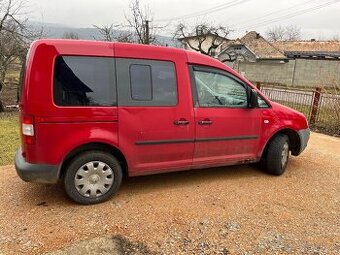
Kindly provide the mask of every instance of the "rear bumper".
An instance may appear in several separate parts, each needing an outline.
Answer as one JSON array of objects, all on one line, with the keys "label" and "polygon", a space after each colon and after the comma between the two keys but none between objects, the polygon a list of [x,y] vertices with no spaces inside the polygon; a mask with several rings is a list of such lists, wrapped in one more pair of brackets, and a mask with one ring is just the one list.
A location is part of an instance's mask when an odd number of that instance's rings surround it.
[{"label": "rear bumper", "polygon": [[300,154],[306,147],[308,143],[310,136],[310,129],[308,128],[306,129],[300,130],[299,129],[298,134],[300,138],[300,149],[298,154]]},{"label": "rear bumper", "polygon": [[59,165],[36,164],[33,164],[26,162],[25,158],[22,156],[22,152],[20,148],[16,153],[15,158],[15,166],[17,173],[21,179],[27,182],[46,183],[54,183],[58,182],[59,176]]}]

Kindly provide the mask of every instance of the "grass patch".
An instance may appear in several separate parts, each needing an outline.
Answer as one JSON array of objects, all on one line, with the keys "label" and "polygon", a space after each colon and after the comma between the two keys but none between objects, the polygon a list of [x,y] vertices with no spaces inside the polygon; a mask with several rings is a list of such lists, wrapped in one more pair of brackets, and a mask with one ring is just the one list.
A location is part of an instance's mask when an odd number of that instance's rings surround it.
[{"label": "grass patch", "polygon": [[14,156],[16,151],[20,145],[20,138],[18,122],[18,112],[6,112],[4,113],[0,113],[0,165],[6,165],[13,164]]},{"label": "grass patch", "polygon": [[[331,92],[333,93],[328,95],[323,92],[319,105],[314,124],[313,125],[310,123],[310,127],[315,131],[336,136],[340,136],[340,108],[339,87],[334,87],[333,90],[323,90],[328,93]],[[301,92],[301,88],[299,88],[299,94],[294,93],[296,88],[290,87],[280,87],[285,90],[272,94],[270,91],[271,88],[280,88],[277,86],[270,86],[272,87],[263,86],[263,89],[269,89],[269,93],[267,90],[263,90],[264,94],[266,94],[273,101],[292,108],[304,114],[308,120],[310,122],[311,118],[312,108],[313,108],[312,101],[313,97],[309,92],[309,94]],[[290,102],[294,100],[290,98],[292,96],[295,97],[296,102]],[[285,91],[287,89],[290,91]],[[302,95],[299,97],[300,93]]]},{"label": "grass patch", "polygon": [[16,70],[11,70],[6,73],[6,77],[5,81],[14,81],[12,80],[18,81],[20,76],[20,71]]}]

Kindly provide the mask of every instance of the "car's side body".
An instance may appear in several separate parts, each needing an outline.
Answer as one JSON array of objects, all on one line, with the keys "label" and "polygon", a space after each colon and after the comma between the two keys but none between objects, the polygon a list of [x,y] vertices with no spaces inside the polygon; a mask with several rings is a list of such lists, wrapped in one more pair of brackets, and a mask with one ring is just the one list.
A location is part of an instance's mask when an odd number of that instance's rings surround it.
[{"label": "car's side body", "polygon": [[[124,166],[129,176],[234,164],[259,161],[269,142],[278,133],[286,134],[290,140],[290,148],[293,155],[298,155],[306,146],[309,135],[308,125],[304,116],[296,111],[272,102],[248,81],[226,65],[210,57],[179,49],[160,47],[117,43],[63,40],[39,40],[32,44],[28,56],[20,104],[21,120],[24,124],[26,116],[35,125],[33,138],[28,138],[23,134],[22,150],[17,153],[16,164],[19,175],[26,181],[56,182],[62,175],[67,162],[79,153],[89,149],[101,148],[111,152]],[[112,63],[115,104],[110,106],[65,106],[57,105],[54,98],[55,74],[57,59],[61,56],[108,58]],[[251,90],[256,91],[266,107],[200,107],[195,87],[197,82],[193,76],[195,72],[203,77],[206,72],[231,78],[243,86],[248,94]],[[139,68],[149,70],[147,66],[163,68],[162,64],[166,70],[174,70],[174,77],[176,94],[168,103],[158,105],[152,101],[144,103],[130,97],[132,88],[131,68]]]}]

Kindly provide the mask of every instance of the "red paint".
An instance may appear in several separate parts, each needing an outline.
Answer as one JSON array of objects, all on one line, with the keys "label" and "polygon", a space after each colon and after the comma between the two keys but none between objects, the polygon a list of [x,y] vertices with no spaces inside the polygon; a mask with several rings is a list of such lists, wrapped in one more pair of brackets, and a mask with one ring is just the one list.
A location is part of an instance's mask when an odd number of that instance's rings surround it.
[{"label": "red paint", "polygon": [[[55,40],[40,40],[32,44],[27,62],[20,106],[22,122],[25,122],[25,116],[32,116],[34,120],[34,133],[33,142],[23,137],[22,146],[26,161],[33,164],[49,164],[54,165],[61,164],[68,154],[77,147],[93,142],[107,144],[121,151],[128,163],[129,175],[138,175],[157,172],[179,170],[212,166],[233,164],[238,162],[253,161],[258,161],[266,144],[273,135],[283,129],[287,128],[296,131],[307,128],[307,121],[303,115],[289,108],[271,102],[252,84],[233,70],[217,60],[200,54],[179,49],[129,44],[87,41]],[[58,107],[53,102],[53,74],[55,58],[59,55],[66,55],[97,56],[162,60],[172,61],[175,65],[177,78],[178,92],[178,104],[174,107]],[[270,108],[241,109],[219,108],[197,108],[193,107],[190,76],[188,64],[194,64],[217,68],[229,72],[253,88],[273,106]],[[240,136],[256,136],[260,139],[200,142],[196,140],[220,137],[237,137]],[[137,145],[137,141],[171,140],[172,139],[190,141],[190,142],[150,145]],[[175,120],[188,121],[188,125],[174,125]],[[212,121],[212,125],[199,125],[198,121]],[[269,124],[264,124],[264,120],[268,120]]]}]

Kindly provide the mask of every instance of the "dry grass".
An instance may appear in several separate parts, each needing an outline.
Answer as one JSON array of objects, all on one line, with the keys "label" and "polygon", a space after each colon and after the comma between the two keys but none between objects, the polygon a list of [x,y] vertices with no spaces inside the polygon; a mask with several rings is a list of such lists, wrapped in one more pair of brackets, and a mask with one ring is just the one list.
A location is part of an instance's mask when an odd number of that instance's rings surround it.
[{"label": "dry grass", "polygon": [[[340,87],[337,83],[332,87],[324,88],[321,93],[321,100],[319,104],[318,111],[315,124],[311,126],[314,131],[336,136],[340,136]],[[298,98],[299,94],[297,93],[301,93],[301,88],[297,89],[300,91],[295,93],[296,88],[290,87],[280,87],[272,85],[267,87],[262,87],[262,89],[283,89],[277,93],[273,94],[269,93],[269,94],[262,90],[270,98],[275,102],[285,105],[294,109],[304,114],[309,121],[311,117],[312,107],[311,100],[313,100],[312,94],[309,94],[314,91],[312,89],[306,90],[306,95],[309,97],[304,97],[304,95]],[[294,102],[292,98],[295,98],[296,102]]]},{"label": "dry grass", "polygon": [[6,81],[13,81],[13,80],[17,81],[19,80],[20,70],[15,70],[11,69],[11,70],[7,72],[6,77]]},{"label": "dry grass", "polygon": [[19,82],[20,69],[15,66],[9,70],[6,74],[5,84],[3,88],[0,92],[0,98],[1,100],[4,105],[13,105],[17,104],[17,90]]},{"label": "dry grass", "polygon": [[14,158],[15,152],[20,145],[20,139],[18,121],[18,112],[6,112],[4,113],[0,113],[0,165],[6,165],[13,164],[13,160]]}]

